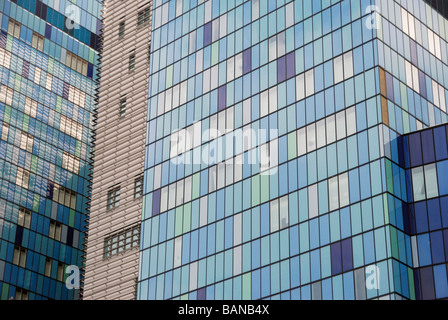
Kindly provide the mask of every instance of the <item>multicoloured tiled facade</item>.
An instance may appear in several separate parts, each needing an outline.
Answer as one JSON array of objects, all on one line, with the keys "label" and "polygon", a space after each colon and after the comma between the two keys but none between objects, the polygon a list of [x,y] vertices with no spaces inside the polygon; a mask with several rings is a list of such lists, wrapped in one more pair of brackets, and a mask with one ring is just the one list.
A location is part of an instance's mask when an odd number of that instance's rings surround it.
[{"label": "multicoloured tiled facade", "polygon": [[[430,187],[424,198],[414,199],[413,188],[418,189],[422,165],[429,163],[428,177],[434,179],[434,159],[416,164],[404,162],[406,149],[401,142],[414,139],[412,132],[447,122],[448,82],[448,20],[424,1],[325,0],[321,1],[213,0],[156,0],[153,6],[153,15],[146,162],[138,295],[139,299],[398,299],[447,298],[446,249],[446,212],[443,183]],[[433,197],[439,198],[440,220],[429,218],[427,228],[414,221],[411,211],[422,220],[421,200],[434,207]],[[236,132],[249,132],[238,145],[233,139]],[[437,173],[446,176],[444,161]],[[434,130],[434,137],[441,137],[440,128]],[[418,174],[414,183],[411,177],[414,168]]]},{"label": "multicoloured tiled facade", "polygon": [[98,75],[102,2],[97,0],[11,0],[0,0],[0,20],[1,24],[0,45],[0,133],[0,296],[1,300],[12,299],[77,299],[79,290],[66,288],[67,266],[83,268],[82,255],[86,215],[88,211],[89,190],[91,169],[91,150],[93,121]]}]

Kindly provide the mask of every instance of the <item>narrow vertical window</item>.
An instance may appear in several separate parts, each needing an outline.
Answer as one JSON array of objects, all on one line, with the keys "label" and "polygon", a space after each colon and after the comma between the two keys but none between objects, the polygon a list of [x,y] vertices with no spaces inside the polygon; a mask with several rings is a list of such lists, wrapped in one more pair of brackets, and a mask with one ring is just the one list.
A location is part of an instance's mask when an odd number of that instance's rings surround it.
[{"label": "narrow vertical window", "polygon": [[137,24],[139,28],[143,26],[148,24],[150,20],[150,7],[148,7],[138,12],[138,17]]},{"label": "narrow vertical window", "polygon": [[121,101],[120,99],[119,109],[119,113],[122,118],[125,115],[126,111],[127,101],[126,97],[122,97]]},{"label": "narrow vertical window", "polygon": [[141,177],[136,178],[134,184],[134,199],[140,198],[143,194],[143,176],[139,176]]},{"label": "narrow vertical window", "polygon": [[107,205],[107,209],[110,210],[119,206],[120,198],[120,187],[118,186],[119,187],[115,187],[108,192]]},{"label": "narrow vertical window", "polygon": [[119,25],[119,38],[123,38],[125,34],[125,22],[124,20],[120,22]]},{"label": "narrow vertical window", "polygon": [[135,53],[132,53],[129,57],[129,71],[133,71],[135,68],[135,62],[136,58]]}]

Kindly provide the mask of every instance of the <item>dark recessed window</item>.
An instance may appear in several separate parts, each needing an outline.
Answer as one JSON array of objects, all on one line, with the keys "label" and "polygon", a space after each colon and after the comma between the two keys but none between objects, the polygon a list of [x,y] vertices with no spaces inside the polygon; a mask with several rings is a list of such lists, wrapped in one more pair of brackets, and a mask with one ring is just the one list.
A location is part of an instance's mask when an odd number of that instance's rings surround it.
[{"label": "dark recessed window", "polygon": [[20,266],[20,267],[25,268],[27,255],[27,249],[24,248],[19,246],[15,246],[14,250],[13,259],[13,264]]},{"label": "dark recessed window", "polygon": [[45,38],[39,34],[35,32],[33,32],[32,41],[32,47],[40,51],[43,51],[44,44],[44,40]]},{"label": "dark recessed window", "polygon": [[135,179],[134,193],[134,197],[135,199],[141,197],[143,194],[143,178],[142,176]]},{"label": "dark recessed window", "polygon": [[26,290],[25,289],[17,288],[16,290],[15,299],[13,300],[29,300],[29,292]]},{"label": "dark recessed window", "polygon": [[123,38],[125,34],[125,21],[121,21],[119,24],[119,38]]},{"label": "dark recessed window", "polygon": [[140,234],[140,224],[139,224],[123,230],[115,233],[105,238],[104,243],[104,258],[108,258],[110,257],[139,246]]},{"label": "dark recessed window", "polygon": [[119,206],[120,198],[120,187],[114,187],[113,189],[109,190],[108,194],[107,203],[107,209],[110,210]]},{"label": "dark recessed window", "polygon": [[31,222],[31,218],[32,214],[31,211],[21,207],[19,210],[18,222],[17,223],[18,225],[28,229],[30,229]]},{"label": "dark recessed window", "polygon": [[136,58],[135,53],[132,53],[129,57],[129,71],[133,71],[135,68],[135,62]]},{"label": "dark recessed window", "polygon": [[150,7],[148,7],[138,12],[138,23],[137,21],[138,27],[141,27],[148,24],[150,20]]},{"label": "dark recessed window", "polygon": [[119,113],[121,117],[125,115],[126,111],[127,100],[126,97],[123,97],[120,101],[119,109]]},{"label": "dark recessed window", "polygon": [[9,19],[8,32],[11,35],[17,38],[20,38],[21,24],[16,21],[12,19]]}]

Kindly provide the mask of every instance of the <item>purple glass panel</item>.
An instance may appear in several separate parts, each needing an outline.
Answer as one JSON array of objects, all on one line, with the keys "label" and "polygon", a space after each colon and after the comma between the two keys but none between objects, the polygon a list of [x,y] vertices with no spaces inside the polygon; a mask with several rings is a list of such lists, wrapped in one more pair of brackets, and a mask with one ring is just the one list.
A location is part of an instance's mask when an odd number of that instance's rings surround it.
[{"label": "purple glass panel", "polygon": [[46,198],[47,198],[51,200],[53,199],[53,195],[54,187],[53,183],[49,182],[48,181],[47,187]]},{"label": "purple glass panel", "polygon": [[420,277],[421,279],[419,270],[416,270],[414,273],[414,281],[416,297],[416,300],[421,300],[421,294],[420,279]]},{"label": "purple glass panel", "polygon": [[439,199],[433,199],[429,201],[428,202],[428,210],[429,228],[431,231],[436,230],[438,230],[442,228],[442,224],[440,212],[440,206]]},{"label": "purple glass panel", "polygon": [[443,240],[443,236],[441,231],[437,231],[439,232],[434,232],[430,234],[431,249],[432,255],[433,264],[445,263],[445,258]]},{"label": "purple glass panel", "polygon": [[388,73],[386,73],[386,77],[387,93],[387,98],[391,101],[395,101],[394,98],[394,92],[393,81],[393,77]]},{"label": "purple glass panel", "polygon": [[352,243],[351,238],[342,241],[342,260],[343,272],[349,271],[349,270],[353,269],[353,258]]},{"label": "purple glass panel", "polygon": [[197,293],[197,300],[206,300],[206,288],[202,288],[198,290]]},{"label": "purple glass panel", "polygon": [[43,19],[45,22],[47,19],[47,5],[43,3],[40,1],[36,1],[36,12],[35,10],[36,15]]},{"label": "purple glass panel", "polygon": [[24,60],[22,70],[22,75],[23,77],[28,78],[29,74],[30,63],[29,62]]},{"label": "purple glass panel", "polygon": [[445,126],[441,127],[439,127],[434,129],[434,138],[435,144],[437,147],[435,151],[436,153],[436,157],[437,161],[442,160],[448,158],[448,150]]},{"label": "purple glass panel", "polygon": [[445,261],[448,262],[448,229],[446,229],[444,230],[443,231],[444,244],[445,254]]},{"label": "purple glass panel", "polygon": [[98,35],[100,35],[104,26],[103,25],[103,24],[102,20],[98,19],[97,20],[97,25],[96,32],[94,32]]},{"label": "purple glass panel", "polygon": [[441,207],[442,222],[443,228],[448,228],[448,197],[444,197],[440,199]]},{"label": "purple glass panel", "polygon": [[287,79],[289,79],[295,76],[295,54],[293,51],[286,56],[286,71]]},{"label": "purple glass panel", "polygon": [[404,140],[402,136],[400,136],[397,140],[398,155],[399,159],[399,165],[402,167],[406,166],[405,165],[405,161],[404,156],[405,158],[404,145]]},{"label": "purple glass panel", "polygon": [[211,44],[212,38],[212,23],[210,22],[204,26],[204,38],[203,43],[204,47],[205,47]]},{"label": "purple glass panel", "polygon": [[428,232],[429,230],[428,226],[427,211],[426,202],[415,203],[415,215],[417,231],[418,234]]},{"label": "purple glass panel", "polygon": [[424,300],[433,300],[435,299],[433,271],[431,266],[426,268],[422,268],[420,271],[421,285],[422,297],[420,297]]},{"label": "purple glass panel", "polygon": [[421,95],[425,98],[427,98],[427,97],[426,79],[424,73],[419,70],[419,77],[420,91]]},{"label": "purple glass panel", "polygon": [[420,133],[414,133],[416,134],[411,134],[409,137],[410,160],[411,167],[415,167],[420,166],[423,164],[422,159],[422,153],[421,142]]},{"label": "purple glass panel", "polygon": [[409,218],[410,220],[409,209],[409,205],[405,203],[403,203],[403,211],[402,209],[403,217],[403,229],[408,235],[411,231],[410,228],[410,223]]},{"label": "purple glass panel", "polygon": [[418,59],[417,50],[417,46],[415,41],[411,40],[410,42],[411,56],[411,61],[416,67],[418,64]]},{"label": "purple glass panel", "polygon": [[338,242],[331,245],[331,261],[332,275],[334,275],[342,273],[341,253],[341,244],[342,243]]},{"label": "purple glass panel", "polygon": [[218,89],[218,111],[221,111],[225,109],[226,107],[226,86],[224,85]]},{"label": "purple glass panel", "polygon": [[415,217],[414,204],[410,204],[409,207],[408,211],[409,213],[410,234],[412,235],[415,235],[416,233],[415,221]]},{"label": "purple glass panel", "polygon": [[423,162],[424,164],[431,163],[435,161],[435,157],[434,142],[433,134],[432,130],[426,130],[421,133],[422,144]]},{"label": "purple glass panel", "polygon": [[154,190],[153,197],[153,205],[152,203],[153,208],[152,212],[152,216],[155,216],[159,214],[160,212],[160,206],[161,190],[159,189],[155,191]]},{"label": "purple glass panel", "polygon": [[65,82],[63,84],[63,98],[68,100],[69,94],[69,84]]},{"label": "purple glass panel", "polygon": [[67,241],[66,241],[68,246],[72,246],[73,245],[74,229],[70,227],[68,227],[67,234]]},{"label": "purple glass panel", "polygon": [[277,60],[277,83],[280,83],[286,80],[286,57],[284,56]]},{"label": "purple glass panel", "polygon": [[6,48],[7,34],[5,31],[1,31],[0,38],[0,47],[4,49]]},{"label": "purple glass panel", "polygon": [[[101,43],[100,36],[97,35],[93,33],[91,33],[90,36],[90,47],[91,47],[96,50],[99,50],[101,46]],[[74,28],[73,30],[75,30]]]},{"label": "purple glass panel", "polygon": [[20,246],[22,245],[23,231],[24,231],[22,226],[17,226],[16,231],[15,239],[15,243],[16,245],[20,245]]},{"label": "purple glass panel", "polygon": [[251,63],[251,49],[249,48],[243,52],[243,74],[246,74],[250,72],[252,68]]},{"label": "purple glass panel", "polygon": [[403,137],[403,148],[404,152],[405,168],[410,168],[410,164],[409,149],[409,139],[406,135],[406,137]]},{"label": "purple glass panel", "polygon": [[87,75],[89,78],[93,78],[93,71],[94,70],[93,66],[94,68],[93,64],[89,63],[88,64],[88,70]]},{"label": "purple glass panel", "polygon": [[411,174],[411,170],[407,170],[405,176],[406,184],[406,188],[407,192],[408,202],[413,202],[413,190]]},{"label": "purple glass panel", "polygon": [[46,25],[45,36],[47,39],[51,39],[51,35],[52,29],[51,25],[47,24]]}]

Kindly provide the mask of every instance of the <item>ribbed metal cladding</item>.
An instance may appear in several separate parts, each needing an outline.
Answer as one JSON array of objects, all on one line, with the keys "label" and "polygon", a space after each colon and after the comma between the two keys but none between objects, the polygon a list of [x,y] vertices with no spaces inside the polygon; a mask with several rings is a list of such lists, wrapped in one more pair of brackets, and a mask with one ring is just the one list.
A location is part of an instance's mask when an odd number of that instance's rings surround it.
[{"label": "ribbed metal cladding", "polygon": [[[152,1],[130,1],[106,0],[103,12],[104,21],[101,78],[97,119],[92,195],[88,231],[83,296],[84,300],[131,300],[135,298],[139,254],[138,245],[116,254],[104,257],[105,240],[140,223],[142,211],[142,197],[135,198],[135,180],[144,173],[144,163],[149,70],[149,52],[151,40],[152,10]],[[118,206],[108,210],[108,190],[120,186],[120,200]],[[149,7],[149,19],[139,19],[139,13]],[[126,99],[126,113],[120,116],[120,105],[125,95]],[[130,57],[135,53],[135,67],[129,71]],[[121,22],[124,22],[124,33],[122,36],[123,28]]]}]

